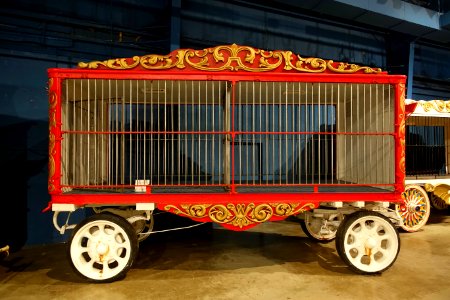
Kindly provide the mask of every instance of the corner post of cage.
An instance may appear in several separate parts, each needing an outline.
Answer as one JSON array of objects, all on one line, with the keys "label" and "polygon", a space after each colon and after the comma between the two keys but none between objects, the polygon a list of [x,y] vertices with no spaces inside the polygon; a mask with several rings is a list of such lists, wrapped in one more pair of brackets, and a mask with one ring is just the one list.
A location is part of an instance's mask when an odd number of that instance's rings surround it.
[{"label": "corner post of cage", "polygon": [[395,190],[397,193],[401,193],[404,191],[405,183],[405,161],[406,157],[405,152],[405,124],[406,120],[405,109],[405,83],[406,82],[402,81],[395,84],[395,115],[394,113],[395,121],[395,162],[396,160],[395,169]]},{"label": "corner post of cage", "polygon": [[58,77],[50,77],[48,83],[49,109],[49,151],[48,174],[48,190],[50,195],[61,194],[60,178],[61,180],[61,103],[61,79]]}]

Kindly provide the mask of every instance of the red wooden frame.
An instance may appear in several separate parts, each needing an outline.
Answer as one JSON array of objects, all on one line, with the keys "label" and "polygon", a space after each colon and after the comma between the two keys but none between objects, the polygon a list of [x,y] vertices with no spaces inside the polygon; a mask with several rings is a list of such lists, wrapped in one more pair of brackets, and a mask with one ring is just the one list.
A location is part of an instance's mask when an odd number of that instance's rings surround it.
[{"label": "red wooden frame", "polygon": [[[404,190],[405,170],[405,110],[404,106],[406,77],[402,75],[390,75],[378,69],[314,58],[305,59],[288,51],[266,51],[233,44],[200,50],[182,49],[174,51],[168,55],[151,55],[122,59],[113,59],[101,62],[80,63],[78,69],[49,69],[49,171],[48,188],[51,198],[48,209],[54,204],[73,204],[77,206],[96,205],[134,205],[138,203],[155,203],[159,209],[186,216],[198,221],[213,221],[233,230],[243,230],[268,220],[278,220],[318,207],[321,202],[383,201],[401,203],[401,195]],[[62,86],[63,79],[140,79],[185,80],[195,80],[260,81],[287,81],[336,83],[343,82],[393,85],[395,93],[394,132],[376,134],[381,135],[393,135],[395,142],[395,183],[393,192],[367,193],[343,193],[319,192],[320,184],[308,184],[313,187],[313,193],[237,193],[233,175],[229,193],[200,194],[152,194],[151,187],[147,188],[147,193],[131,194],[94,193],[72,194],[64,193],[61,184],[61,142],[63,137],[61,112]],[[231,134],[231,144],[239,133],[232,123],[230,132],[213,132],[217,134]],[[234,174],[234,150],[232,154],[232,174]],[[234,92],[232,98],[232,114],[234,117]]]}]

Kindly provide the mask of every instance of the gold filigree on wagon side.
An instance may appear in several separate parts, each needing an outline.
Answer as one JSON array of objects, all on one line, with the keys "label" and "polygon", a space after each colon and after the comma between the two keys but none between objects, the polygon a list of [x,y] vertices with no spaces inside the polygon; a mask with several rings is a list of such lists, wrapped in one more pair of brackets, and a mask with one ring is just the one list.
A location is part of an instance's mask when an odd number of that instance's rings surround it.
[{"label": "gold filigree on wagon side", "polygon": [[137,56],[135,56],[131,58],[132,62],[128,64],[128,59],[126,58],[121,58],[111,59],[103,61],[94,61],[86,63],[84,62],[79,62],[78,65],[79,68],[97,69],[99,66],[103,66],[112,69],[118,70],[131,69],[135,67],[140,64],[141,60],[141,57]]},{"label": "gold filigree on wagon side", "polygon": [[55,146],[55,138],[54,134],[49,134],[49,152],[48,171],[48,190],[51,192],[55,190],[54,182],[53,178],[55,174],[55,162],[54,158],[55,152],[54,154]]},{"label": "gold filigree on wagon side", "polygon": [[401,121],[400,125],[399,126],[399,136],[401,148],[400,158],[399,161],[399,166],[400,170],[404,175],[406,172],[406,156],[405,149],[406,145],[405,141],[406,131],[405,110],[405,105],[404,107],[405,99],[405,88],[406,88],[404,83],[401,83],[397,86],[399,86],[400,102],[399,108],[400,110],[398,114]]},{"label": "gold filigree on wagon side", "polygon": [[337,67],[333,67],[334,61],[330,59],[327,63],[327,65],[328,69],[337,73],[354,73],[359,71],[363,71],[363,72],[368,74],[375,73],[379,73],[383,71],[379,68],[373,68],[366,66],[360,66],[356,64],[353,64],[341,62],[337,63]]},{"label": "gold filigree on wagon side", "polygon": [[309,203],[301,205],[298,203],[266,203],[256,204],[252,203],[246,204],[240,203],[236,204],[231,203],[227,204],[181,204],[180,207],[173,205],[167,205],[163,208],[167,211],[174,210],[172,211],[176,214],[196,219],[209,218],[214,222],[221,224],[226,224],[241,228],[257,223],[262,223],[269,220],[273,217],[279,217],[283,218],[304,212],[315,207],[314,203]]},{"label": "gold filigree on wagon side", "polygon": [[55,91],[54,79],[50,78],[48,82],[49,98],[49,146],[48,177],[48,190],[51,192],[55,190],[55,187],[53,178],[55,174],[56,165],[54,157],[55,155],[55,147],[56,139],[55,135],[52,130],[57,127],[56,118],[56,110],[58,101],[57,94]]},{"label": "gold filigree on wagon side", "polygon": [[125,70],[132,69],[138,66],[148,70],[161,70],[174,68],[183,69],[187,66],[198,70],[215,72],[220,71],[237,71],[241,70],[251,72],[263,72],[272,71],[281,66],[288,71],[295,70],[299,72],[318,73],[329,71],[337,73],[355,73],[361,71],[368,74],[373,73],[381,73],[382,69],[341,62],[336,63],[332,60],[327,60],[312,57],[308,58],[304,58],[290,51],[281,51],[283,50],[270,51],[234,44],[229,45],[222,45],[201,50],[187,49],[182,49],[176,50],[167,55],[150,54],[142,56],[135,56],[131,58],[118,58],[102,61],[82,62],[78,63],[78,67],[82,69],[96,69],[102,66],[109,69],[120,70]]},{"label": "gold filigree on wagon side", "polygon": [[426,101],[424,100],[420,100],[422,101],[417,101],[418,105],[422,107],[423,111],[428,112],[435,111],[441,113],[445,113],[450,112],[450,101],[438,100],[430,100]]}]

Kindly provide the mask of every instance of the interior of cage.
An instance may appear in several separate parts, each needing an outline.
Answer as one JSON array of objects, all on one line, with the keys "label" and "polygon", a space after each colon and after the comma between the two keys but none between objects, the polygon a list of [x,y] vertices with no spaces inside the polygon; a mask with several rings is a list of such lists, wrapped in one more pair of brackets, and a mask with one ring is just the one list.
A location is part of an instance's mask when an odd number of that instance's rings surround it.
[{"label": "interior of cage", "polygon": [[418,179],[423,178],[448,177],[449,173],[448,166],[448,162],[450,158],[449,146],[450,142],[450,120],[448,117],[424,116],[412,116],[407,119],[406,128],[406,172],[407,178],[413,178]]},{"label": "interior of cage", "polygon": [[288,82],[263,81],[167,80],[71,79],[67,79],[63,81],[61,108],[63,132],[61,166],[62,172],[61,185],[69,189],[111,190],[120,188],[141,191],[136,187],[149,186],[155,189],[172,187],[184,191],[193,188],[209,188],[213,191],[226,190],[232,184],[243,191],[256,188],[309,188],[314,185],[329,189],[350,185],[358,191],[374,188],[393,190],[394,178],[394,94],[392,86],[387,84]]}]

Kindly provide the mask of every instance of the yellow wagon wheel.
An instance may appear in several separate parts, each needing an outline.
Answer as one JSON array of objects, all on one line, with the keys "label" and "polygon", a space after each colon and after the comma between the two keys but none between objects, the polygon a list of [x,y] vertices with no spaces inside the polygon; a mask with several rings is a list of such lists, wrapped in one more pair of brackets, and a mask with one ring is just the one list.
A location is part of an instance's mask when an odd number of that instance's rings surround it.
[{"label": "yellow wagon wheel", "polygon": [[432,207],[438,210],[446,210],[448,207],[449,199],[450,195],[449,194],[450,186],[445,184],[441,184],[437,186],[436,186],[430,196],[431,196],[430,199]]},{"label": "yellow wagon wheel", "polygon": [[430,193],[430,199],[431,205],[434,209],[439,210],[445,210],[448,208],[448,204],[443,200],[439,197],[432,193]]},{"label": "yellow wagon wheel", "polygon": [[401,217],[402,221],[401,228],[408,232],[415,232],[422,228],[427,222],[430,214],[430,201],[426,192],[423,188],[417,185],[407,185],[404,194],[404,203],[396,205],[396,210],[397,214]]}]

